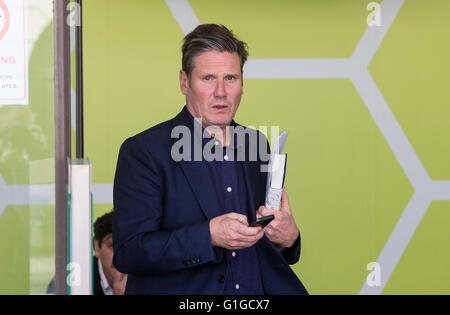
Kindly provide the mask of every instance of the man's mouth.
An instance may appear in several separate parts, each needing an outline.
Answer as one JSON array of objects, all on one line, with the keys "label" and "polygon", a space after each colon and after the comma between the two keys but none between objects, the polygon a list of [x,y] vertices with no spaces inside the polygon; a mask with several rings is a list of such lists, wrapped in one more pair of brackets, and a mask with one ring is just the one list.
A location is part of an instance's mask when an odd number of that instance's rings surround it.
[{"label": "man's mouth", "polygon": [[221,110],[229,108],[228,107],[228,105],[222,104],[218,104],[211,106],[215,109]]}]

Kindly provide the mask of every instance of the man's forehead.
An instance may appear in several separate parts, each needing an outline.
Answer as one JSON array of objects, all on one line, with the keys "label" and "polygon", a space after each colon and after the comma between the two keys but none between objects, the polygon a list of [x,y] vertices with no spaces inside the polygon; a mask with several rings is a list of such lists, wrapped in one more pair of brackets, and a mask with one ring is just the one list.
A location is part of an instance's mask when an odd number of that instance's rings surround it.
[{"label": "man's forehead", "polygon": [[213,70],[218,68],[218,67],[222,68],[226,68],[230,70],[240,72],[240,59],[237,53],[223,52],[213,50],[205,52],[198,55],[194,58],[194,68],[203,72],[209,70],[207,69]]}]

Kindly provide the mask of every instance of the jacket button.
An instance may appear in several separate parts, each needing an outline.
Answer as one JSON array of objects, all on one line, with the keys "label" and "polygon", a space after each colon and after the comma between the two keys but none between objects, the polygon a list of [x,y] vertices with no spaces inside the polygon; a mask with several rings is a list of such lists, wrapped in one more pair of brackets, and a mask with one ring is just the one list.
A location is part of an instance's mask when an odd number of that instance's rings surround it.
[{"label": "jacket button", "polygon": [[218,279],[216,280],[220,283],[224,283],[225,279],[223,275],[220,275]]}]

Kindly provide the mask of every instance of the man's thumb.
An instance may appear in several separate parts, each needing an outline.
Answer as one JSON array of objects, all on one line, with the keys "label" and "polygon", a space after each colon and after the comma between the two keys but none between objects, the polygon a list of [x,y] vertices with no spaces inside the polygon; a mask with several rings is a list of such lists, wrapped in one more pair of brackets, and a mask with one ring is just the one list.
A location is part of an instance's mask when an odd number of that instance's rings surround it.
[{"label": "man's thumb", "polygon": [[288,198],[285,187],[282,191],[281,204],[281,208],[280,210],[289,212],[290,214],[290,207]]}]

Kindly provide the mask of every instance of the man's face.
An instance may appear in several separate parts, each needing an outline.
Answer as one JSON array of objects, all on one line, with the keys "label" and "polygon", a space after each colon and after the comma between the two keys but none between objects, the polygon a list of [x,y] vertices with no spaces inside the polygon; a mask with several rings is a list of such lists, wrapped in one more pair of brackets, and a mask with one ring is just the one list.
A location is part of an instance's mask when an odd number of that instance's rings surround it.
[{"label": "man's face", "polygon": [[115,269],[112,262],[113,258],[113,249],[112,234],[107,234],[103,239],[100,246],[98,241],[94,239],[94,246],[95,256],[100,260],[101,260],[103,268],[105,269],[105,274]]},{"label": "man's face", "polygon": [[180,87],[182,92],[186,97],[187,108],[193,116],[202,118],[203,127],[213,126],[224,127],[228,126],[234,117],[240,102],[243,91],[242,86],[242,76],[240,66],[240,60],[237,53],[221,52],[215,50],[202,53],[194,58],[193,62],[194,66],[189,79],[183,70],[180,71]]},{"label": "man's face", "polygon": [[123,294],[125,287],[127,275],[121,273],[114,267],[113,262],[113,245],[112,234],[107,234],[103,239],[100,246],[98,240],[94,239],[94,248],[95,256],[100,260],[102,265],[103,271],[107,279],[115,294]]}]

